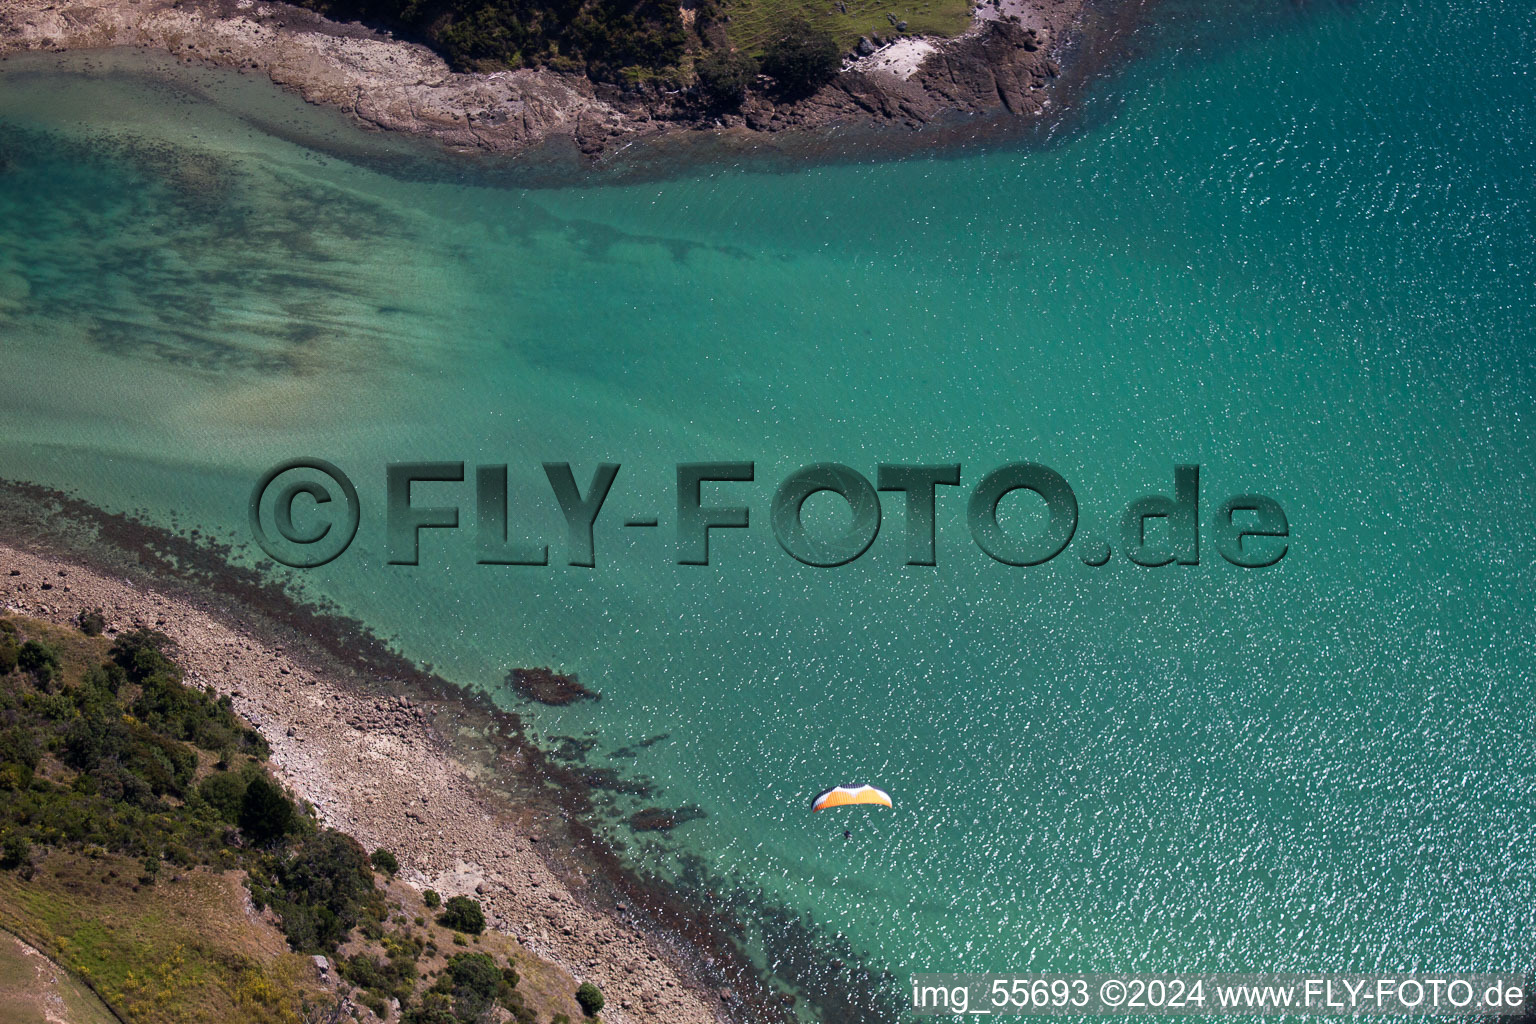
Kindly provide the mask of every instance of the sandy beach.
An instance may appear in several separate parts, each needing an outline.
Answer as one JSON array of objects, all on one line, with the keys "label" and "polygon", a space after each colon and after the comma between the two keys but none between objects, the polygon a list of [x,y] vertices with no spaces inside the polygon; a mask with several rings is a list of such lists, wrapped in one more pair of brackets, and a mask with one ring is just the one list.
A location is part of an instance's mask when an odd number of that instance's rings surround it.
[{"label": "sandy beach", "polygon": [[184,599],[155,592],[69,562],[0,543],[0,607],[59,623],[71,623],[81,610],[101,608],[112,631],[144,624],[173,638],[189,681],[232,696],[236,710],[259,728],[271,745],[273,768],[295,794],[312,803],[321,822],[357,837],[367,848],[384,847],[398,852],[403,880],[421,889],[474,896],[485,905],[490,924],[581,981],[591,980],[609,995],[606,1021],[710,1024],[732,1020],[727,994],[705,986],[684,967],[677,950],[619,909],[601,909],[558,874],[537,846],[555,843],[480,783],[481,770],[451,757],[438,729],[453,727],[453,708],[443,703],[400,697],[373,697],[350,692],[308,664],[301,653],[271,645],[233,618],[218,617]]}]

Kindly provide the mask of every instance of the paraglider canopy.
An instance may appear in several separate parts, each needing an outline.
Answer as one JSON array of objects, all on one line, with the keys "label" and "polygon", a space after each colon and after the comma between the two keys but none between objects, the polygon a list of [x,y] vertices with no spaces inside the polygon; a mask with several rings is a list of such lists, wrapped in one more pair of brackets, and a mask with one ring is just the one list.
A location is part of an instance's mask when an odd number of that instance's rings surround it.
[{"label": "paraglider canopy", "polygon": [[812,800],[811,811],[816,812],[828,808],[858,804],[874,804],[893,807],[891,799],[887,793],[870,785],[859,786],[839,786],[821,793]]}]

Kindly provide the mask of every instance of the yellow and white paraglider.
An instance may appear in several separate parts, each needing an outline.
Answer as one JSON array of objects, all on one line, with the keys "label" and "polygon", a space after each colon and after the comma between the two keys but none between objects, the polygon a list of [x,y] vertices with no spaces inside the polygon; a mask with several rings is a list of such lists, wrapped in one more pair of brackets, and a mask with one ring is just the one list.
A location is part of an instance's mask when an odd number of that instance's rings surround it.
[{"label": "yellow and white paraglider", "polygon": [[893,807],[891,799],[887,793],[868,784],[857,786],[838,786],[821,793],[814,798],[810,807],[813,813],[829,808],[860,804],[872,804]]}]

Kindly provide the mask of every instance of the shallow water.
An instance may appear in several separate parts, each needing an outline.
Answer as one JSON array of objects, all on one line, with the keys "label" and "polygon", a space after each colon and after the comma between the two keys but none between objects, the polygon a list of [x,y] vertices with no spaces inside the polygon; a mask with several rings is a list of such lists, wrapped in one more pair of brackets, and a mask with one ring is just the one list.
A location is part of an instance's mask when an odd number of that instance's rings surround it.
[{"label": "shallow water", "polygon": [[[286,576],[341,605],[450,678],[493,690],[514,664],[576,671],[603,700],[532,713],[541,734],[595,737],[588,761],[656,781],[653,798],[614,797],[614,818],[651,803],[707,811],[662,840],[613,829],[639,864],[669,874],[696,853],[714,885],[787,904],[888,970],[1511,969],[1536,957],[1536,890],[1518,839],[1532,799],[1533,390],[1533,16],[1516,5],[1370,3],[1264,8],[1218,25],[1192,4],[1048,144],[770,173],[758,166],[682,166],[667,180],[527,190],[383,175],[315,148],[328,140],[410,157],[397,140],[348,140],[341,124],[249,81],[198,71],[172,84],[116,69],[63,73],[13,59],[0,81],[1,475],[64,487],[98,504],[235,542],[253,563],[245,501],[262,470],[297,454],[329,458],[356,479],[365,511],[357,543],[328,567]],[[938,568],[903,566],[904,512],[888,494],[884,529],[868,555],[837,570],[800,567],[774,544],[767,513],[775,485],[800,464],[842,460],[873,478],[879,462],[962,462],[965,488],[940,490]],[[1288,556],[1268,571],[1228,566],[1205,535],[1200,565],[1141,570],[1118,553],[1118,514],[1133,497],[1171,489],[1175,462],[1201,464],[1206,519],[1225,495],[1253,490],[1279,499],[1293,526]],[[457,501],[466,528],[424,536],[420,567],[385,565],[383,463],[413,458],[510,464],[514,533],[551,546],[550,568],[476,566],[472,485],[421,484],[417,501]],[[1067,476],[1082,507],[1074,547],[1044,567],[1011,568],[984,557],[965,530],[964,495],[986,471],[1027,458]],[[756,482],[714,486],[709,499],[751,504],[752,528],[714,534],[710,568],[674,564],[674,463],[755,459]],[[623,463],[596,530],[597,568],[571,568],[540,461],[569,461],[583,485],[599,460]],[[889,788],[895,812],[807,815],[812,793],[846,780]],[[782,937],[766,937],[767,957],[806,982]],[[1103,540],[1118,554],[1100,570],[1078,557]],[[836,530],[837,509],[815,499],[812,522]],[[660,530],[624,529],[639,515],[660,515]],[[1004,521],[1028,530],[1023,502]]]}]

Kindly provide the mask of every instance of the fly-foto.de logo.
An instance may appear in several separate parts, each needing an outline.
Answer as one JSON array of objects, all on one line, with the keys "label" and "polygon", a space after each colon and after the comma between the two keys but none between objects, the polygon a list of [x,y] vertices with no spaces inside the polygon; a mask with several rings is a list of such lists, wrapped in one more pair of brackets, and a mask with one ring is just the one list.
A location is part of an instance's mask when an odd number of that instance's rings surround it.
[{"label": "fly-foto.de logo", "polygon": [[[873,480],[845,464],[826,462],[805,466],[787,475],[774,489],[767,511],[774,538],[785,553],[807,566],[831,568],[857,562],[877,540],[885,513],[881,495],[902,509],[906,527],[901,542],[907,566],[936,566],[939,509],[950,504],[952,489],[963,499],[968,532],[981,551],[1001,564],[1022,567],[1045,565],[1072,546],[1079,524],[1078,498],[1064,476],[1037,462],[1013,462],[986,473],[964,494],[961,464],[880,464]],[[1288,551],[1291,525],[1275,499],[1252,493],[1229,494],[1208,511],[1202,502],[1200,466],[1175,465],[1171,493],[1146,495],[1129,503],[1118,523],[1118,547],[1100,539],[1078,542],[1079,561],[1094,568],[1110,563],[1116,550],[1137,567],[1200,564],[1202,536],[1233,566],[1252,569],[1277,565]],[[454,462],[395,462],[382,466],[386,558],[391,565],[418,565],[424,530],[467,530],[473,532],[476,563],[489,566],[550,566],[549,542],[512,539],[507,465]],[[275,465],[258,480],[249,500],[249,520],[255,540],[277,562],[300,569],[324,565],[344,553],[357,533],[363,511],[354,482],[338,466],[319,458],[299,458]],[[752,522],[751,489],[757,478],[753,461],[683,462],[675,466],[675,563],[709,566],[712,539],[718,544],[726,531],[747,529]],[[551,502],[565,523],[565,564],[591,569],[598,564],[594,530],[620,475],[620,463],[600,463],[583,488],[569,463],[542,463],[549,491],[522,499]],[[807,499],[824,493],[837,496],[851,516],[843,530],[816,529],[806,523]],[[1031,492],[1043,505],[1044,515],[1028,529],[1006,529],[999,508],[1015,492]],[[637,515],[624,519],[625,528],[661,528],[660,515]],[[435,485],[432,499],[424,499],[415,485]]]}]

